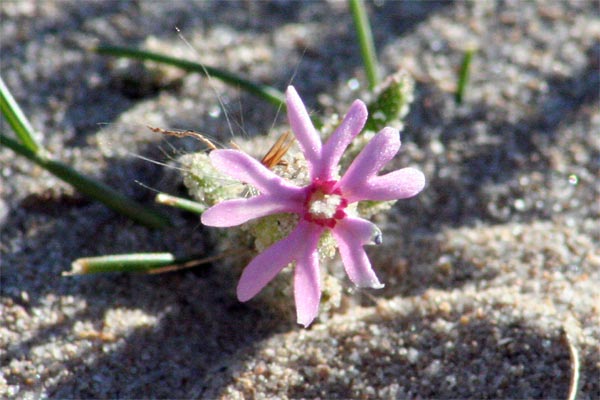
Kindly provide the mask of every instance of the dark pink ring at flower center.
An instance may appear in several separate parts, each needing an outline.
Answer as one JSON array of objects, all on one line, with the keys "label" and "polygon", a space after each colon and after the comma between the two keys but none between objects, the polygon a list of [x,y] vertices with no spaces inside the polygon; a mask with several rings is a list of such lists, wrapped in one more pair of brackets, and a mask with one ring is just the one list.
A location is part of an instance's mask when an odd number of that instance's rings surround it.
[{"label": "dark pink ring at flower center", "polygon": [[[305,209],[303,218],[308,221],[331,229],[335,227],[337,221],[347,216],[345,209],[348,205],[348,201],[343,197],[340,188],[333,190],[338,181],[332,180],[326,181],[322,181],[317,177],[307,189],[307,195],[304,204]],[[315,203],[321,203],[326,206],[330,198],[334,201],[340,201],[335,205],[335,209],[330,211],[327,216],[324,212],[314,212],[313,207]]]}]

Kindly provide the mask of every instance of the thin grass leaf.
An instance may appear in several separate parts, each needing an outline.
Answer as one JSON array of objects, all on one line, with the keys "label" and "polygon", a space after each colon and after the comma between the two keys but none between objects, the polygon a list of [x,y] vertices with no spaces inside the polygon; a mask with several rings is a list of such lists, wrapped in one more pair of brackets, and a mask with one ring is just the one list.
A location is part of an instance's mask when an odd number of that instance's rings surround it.
[{"label": "thin grass leaf", "polygon": [[115,272],[138,272],[152,274],[157,274],[178,271],[208,264],[226,257],[239,257],[247,254],[248,250],[240,249],[236,249],[213,256],[195,255],[180,258],[176,258],[172,253],[137,253],[81,258],[74,261],[71,265],[72,270],[63,272],[61,276],[69,276],[98,273]]},{"label": "thin grass leaf", "polygon": [[170,253],[139,253],[135,254],[109,255],[96,257],[80,258],[74,261],[71,266],[71,271],[63,273],[63,276],[68,276],[97,273],[114,272],[147,272],[153,269],[175,264],[176,260],[175,256]]},{"label": "thin grass leaf", "polygon": [[369,87],[372,90],[379,84],[380,80],[377,57],[374,42],[370,25],[364,2],[363,0],[349,0],[350,8],[354,22],[355,27],[359,41],[360,49],[364,65]]},{"label": "thin grass leaf", "polygon": [[15,100],[0,76],[0,109],[3,115],[18,137],[26,148],[36,153],[41,148],[33,136],[33,129],[18,104]]},{"label": "thin grass leaf", "polygon": [[164,193],[160,193],[156,196],[155,200],[157,203],[181,209],[185,211],[191,212],[197,214],[201,214],[208,208],[204,205],[194,201],[170,195]]},{"label": "thin grass leaf", "polygon": [[35,152],[0,132],[0,144],[9,148],[18,154],[30,160],[71,185],[81,193],[91,198],[99,201],[115,211],[122,214],[143,225],[153,228],[162,228],[169,225],[170,221],[164,216],[156,211],[147,208],[137,203],[105,184],[81,174],[75,170],[59,161],[53,159],[42,150]]},{"label": "thin grass leaf", "polygon": [[99,54],[109,55],[134,59],[145,61],[153,61],[174,66],[190,72],[197,72],[205,75],[207,74],[235,87],[240,88],[262,98],[278,107],[286,108],[284,94],[278,90],[270,86],[262,84],[258,84],[229,72],[202,64],[149,51],[140,50],[129,48],[114,46],[98,46],[93,50]]},{"label": "thin grass leaf", "polygon": [[461,65],[459,72],[457,85],[457,89],[455,95],[455,100],[457,104],[462,104],[464,99],[469,80],[471,63],[475,52],[475,48],[471,48],[466,50]]}]

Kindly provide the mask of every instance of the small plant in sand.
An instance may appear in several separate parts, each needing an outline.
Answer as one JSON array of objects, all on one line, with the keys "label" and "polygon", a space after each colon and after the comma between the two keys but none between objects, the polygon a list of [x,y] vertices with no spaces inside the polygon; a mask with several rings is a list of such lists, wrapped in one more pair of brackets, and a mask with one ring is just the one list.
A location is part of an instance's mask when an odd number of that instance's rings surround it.
[{"label": "small plant in sand", "polygon": [[[244,225],[252,221],[245,230],[255,237],[259,253],[244,269],[237,287],[237,296],[240,301],[247,301],[254,297],[286,266],[294,264],[294,293],[298,323],[307,326],[317,317],[321,296],[321,275],[328,270],[320,267],[321,261],[335,254],[335,248],[339,249],[346,273],[352,282],[360,287],[379,288],[383,286],[378,279],[363,248],[364,244],[382,244],[382,232],[371,222],[362,218],[356,206],[358,202],[366,201],[374,207],[380,202],[389,202],[414,196],[424,188],[425,180],[421,172],[412,168],[405,168],[382,175],[377,174],[396,154],[400,147],[399,131],[386,126],[368,141],[341,177],[339,165],[347,148],[364,127],[367,120],[367,107],[360,99],[354,102],[345,117],[324,143],[313,125],[306,109],[295,89],[291,85],[286,92],[288,118],[301,152],[301,157],[287,164],[287,168],[274,171],[242,151],[231,149],[212,150],[209,155],[212,167],[201,161],[202,167],[191,165],[191,170],[196,172],[188,182],[195,198],[211,207],[202,213],[201,220],[204,225],[224,228]],[[222,185],[228,175],[247,185]],[[340,299],[336,293],[327,297]]]}]

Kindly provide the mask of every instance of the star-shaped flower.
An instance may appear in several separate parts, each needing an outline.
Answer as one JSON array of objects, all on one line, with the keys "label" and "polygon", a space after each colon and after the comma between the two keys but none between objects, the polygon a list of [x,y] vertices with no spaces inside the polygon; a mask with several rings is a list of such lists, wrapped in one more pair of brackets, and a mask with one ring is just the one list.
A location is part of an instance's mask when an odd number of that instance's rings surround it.
[{"label": "star-shaped flower", "polygon": [[239,225],[253,219],[280,213],[293,213],[299,215],[299,223],[288,236],[270,246],[252,260],[244,270],[237,287],[237,296],[240,301],[248,301],[261,291],[283,268],[292,262],[296,263],[294,274],[294,292],[298,323],[309,326],[318,313],[321,291],[318,251],[317,247],[322,233],[328,228],[337,243],[346,272],[353,283],[360,287],[382,288],[363,248],[366,244],[381,244],[381,231],[372,222],[349,214],[348,204],[365,200],[386,201],[412,197],[423,189],[425,182],[424,175],[416,169],[406,168],[394,171],[381,176],[376,175],[396,154],[400,147],[399,132],[391,128],[384,128],[366,144],[339,181],[335,179],[335,170],[346,148],[365,125],[368,110],[362,100],[355,101],[341,123],[327,141],[323,144],[309,117],[306,109],[295,89],[290,85],[285,93],[289,122],[307,162],[311,180],[307,186],[299,187],[285,180],[253,158],[238,150],[213,150],[210,154],[211,162],[219,171],[255,187],[261,193],[254,197],[228,200],[217,204],[204,212],[201,218],[202,224],[219,227],[229,227]]}]

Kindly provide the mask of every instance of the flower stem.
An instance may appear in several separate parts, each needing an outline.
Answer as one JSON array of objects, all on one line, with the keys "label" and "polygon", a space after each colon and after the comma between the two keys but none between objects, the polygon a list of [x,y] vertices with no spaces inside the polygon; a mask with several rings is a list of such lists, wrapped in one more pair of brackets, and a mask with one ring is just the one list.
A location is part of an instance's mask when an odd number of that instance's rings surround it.
[{"label": "flower stem", "polygon": [[187,199],[181,198],[164,193],[160,193],[156,196],[155,201],[160,204],[166,205],[177,208],[197,214],[202,214],[206,210],[206,206],[197,202]]},{"label": "flower stem", "polygon": [[281,107],[285,110],[285,97],[283,93],[276,89],[270,86],[262,84],[258,84],[238,76],[230,72],[205,65],[178,58],[168,56],[153,52],[122,47],[101,45],[95,48],[95,52],[102,54],[162,63],[174,66],[190,72],[198,72],[221,80],[226,83],[243,89],[266,100],[276,106]]},{"label": "flower stem", "polygon": [[365,6],[363,0],[349,0],[350,9],[352,14],[359,42],[362,57],[370,89],[373,90],[379,83],[380,79],[379,77],[378,64],[374,42]]},{"label": "flower stem", "polygon": [[33,152],[37,152],[40,147],[33,136],[33,130],[29,122],[0,76],[0,111],[14,131],[17,136],[25,147]]},{"label": "flower stem", "polygon": [[52,158],[44,150],[34,151],[19,143],[15,140],[5,135],[0,132],[0,144],[9,148],[18,154],[34,162],[59,178],[70,184],[80,192],[85,195],[101,202],[110,208],[126,216],[139,223],[152,228],[161,228],[170,224],[169,220],[164,216],[153,210],[146,208],[103,183],[92,179],[80,173],[68,166]]},{"label": "flower stem", "polygon": [[455,95],[455,100],[457,104],[462,104],[468,83],[469,80],[470,68],[473,56],[475,52],[474,48],[466,49],[459,72],[457,85],[457,89]]}]

